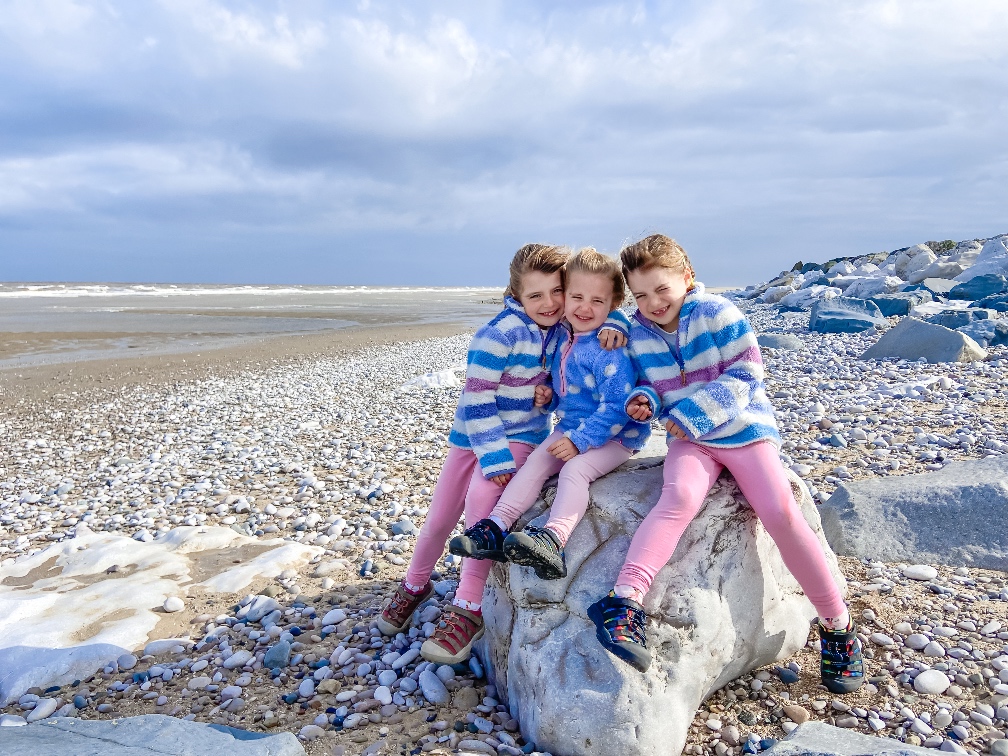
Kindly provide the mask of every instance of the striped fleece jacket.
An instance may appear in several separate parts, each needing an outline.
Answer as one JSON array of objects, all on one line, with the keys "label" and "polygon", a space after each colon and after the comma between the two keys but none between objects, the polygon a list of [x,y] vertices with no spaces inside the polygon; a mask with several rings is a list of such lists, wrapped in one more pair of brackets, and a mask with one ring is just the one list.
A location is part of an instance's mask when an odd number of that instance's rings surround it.
[{"label": "striped fleece jacket", "polygon": [[553,361],[551,375],[554,394],[551,406],[556,407],[557,429],[570,439],[581,453],[602,446],[610,441],[616,441],[635,453],[642,448],[650,437],[650,423],[633,421],[626,412],[625,405],[637,382],[637,374],[626,348],[605,351],[597,338],[597,331],[576,334],[564,327]]},{"label": "striped fleece jacket", "polygon": [[[551,413],[548,407],[534,407],[535,386],[548,382],[549,372],[563,328],[559,323],[544,332],[527,314],[517,300],[505,296],[505,309],[477,332],[470,343],[467,360],[466,380],[449,437],[449,443],[459,448],[470,449],[476,454],[484,477],[489,478],[518,471],[508,443],[518,441],[538,446],[551,432]],[[628,328],[624,315],[614,312],[604,327],[616,329],[626,335]]]},{"label": "striped fleece jacket", "polygon": [[719,447],[740,447],[766,439],[779,448],[781,443],[773,410],[766,395],[763,364],[754,331],[738,308],[725,298],[705,293],[703,285],[697,282],[682,306],[677,330],[680,355],[678,361],[658,327],[637,311],[632,318],[628,348],[640,378],[638,387],[630,396],[644,395],[648,397],[656,419],[663,423],[671,418],[695,443]]}]

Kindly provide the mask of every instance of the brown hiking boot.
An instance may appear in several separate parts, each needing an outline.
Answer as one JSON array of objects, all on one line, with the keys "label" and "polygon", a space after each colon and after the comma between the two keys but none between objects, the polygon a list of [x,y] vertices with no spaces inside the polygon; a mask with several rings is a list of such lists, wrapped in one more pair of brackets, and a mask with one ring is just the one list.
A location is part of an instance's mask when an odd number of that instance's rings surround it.
[{"label": "brown hiking boot", "polygon": [[484,625],[482,616],[454,605],[445,608],[433,634],[421,647],[421,655],[428,661],[440,664],[455,664],[467,660],[471,654],[473,643],[484,634]]},{"label": "brown hiking boot", "polygon": [[407,590],[401,582],[391,600],[385,605],[376,625],[385,636],[393,636],[406,631],[410,626],[413,613],[433,592],[433,586],[429,580],[423,590],[416,595]]}]

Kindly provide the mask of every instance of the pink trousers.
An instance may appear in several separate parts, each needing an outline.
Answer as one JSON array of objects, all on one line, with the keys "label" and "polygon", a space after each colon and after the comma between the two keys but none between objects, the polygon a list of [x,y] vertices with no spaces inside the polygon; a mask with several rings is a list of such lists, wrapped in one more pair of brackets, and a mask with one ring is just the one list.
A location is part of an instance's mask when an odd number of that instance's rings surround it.
[{"label": "pink trousers", "polygon": [[601,447],[591,449],[579,454],[565,463],[549,453],[548,448],[564,436],[560,431],[555,431],[530,454],[522,468],[509,483],[492,513],[510,528],[536,501],[546,480],[559,471],[557,493],[546,525],[564,544],[587,510],[590,483],[616,468],[631,456],[631,451],[619,443],[612,440]]},{"label": "pink trousers", "polygon": [[846,607],[840,592],[828,568],[823,548],[798,508],[774,445],[768,442],[760,442],[737,448],[720,448],[703,446],[682,440],[672,440],[664,465],[664,483],[659,500],[636,531],[616,585],[634,588],[646,594],[656,574],[669,561],[685,529],[699,511],[707,495],[723,468],[727,468],[777,546],[785,563],[821,617],[830,618],[841,616]]},{"label": "pink trousers", "polygon": [[[463,514],[467,528],[491,513],[505,488],[484,477],[474,452],[451,446],[448,452],[433,493],[427,517],[418,535],[412,559],[405,580],[415,586],[425,586],[444,549],[449,536]],[[476,604],[481,603],[486,580],[494,563],[488,560],[463,559],[459,586],[455,597]],[[519,470],[534,448],[528,443],[512,442],[509,447]]]}]

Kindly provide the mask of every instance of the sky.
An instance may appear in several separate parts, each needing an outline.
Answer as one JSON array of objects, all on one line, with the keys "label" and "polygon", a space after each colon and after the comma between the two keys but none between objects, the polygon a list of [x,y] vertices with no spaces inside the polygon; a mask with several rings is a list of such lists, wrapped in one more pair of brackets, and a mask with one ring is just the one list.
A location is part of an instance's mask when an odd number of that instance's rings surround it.
[{"label": "sky", "polygon": [[502,285],[512,252],[530,240],[593,247],[614,254],[625,244],[657,231],[681,241],[707,285],[740,285],[765,280],[796,262],[890,250],[929,240],[987,237],[1008,231],[1008,6],[1004,0],[855,0],[652,2],[375,2],[176,0],[0,0],[0,280],[459,285]]}]

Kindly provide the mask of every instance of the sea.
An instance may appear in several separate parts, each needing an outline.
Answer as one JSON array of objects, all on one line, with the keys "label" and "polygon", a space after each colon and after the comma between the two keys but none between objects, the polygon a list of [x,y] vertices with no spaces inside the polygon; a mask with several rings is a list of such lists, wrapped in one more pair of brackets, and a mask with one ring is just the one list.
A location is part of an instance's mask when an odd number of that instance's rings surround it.
[{"label": "sea", "polygon": [[501,309],[501,288],[474,288],[330,286],[77,283],[0,283],[0,368],[62,363],[90,359],[187,352],[234,345],[265,337],[313,333],[359,326],[393,327],[411,324],[456,323],[465,327],[478,327]]}]

